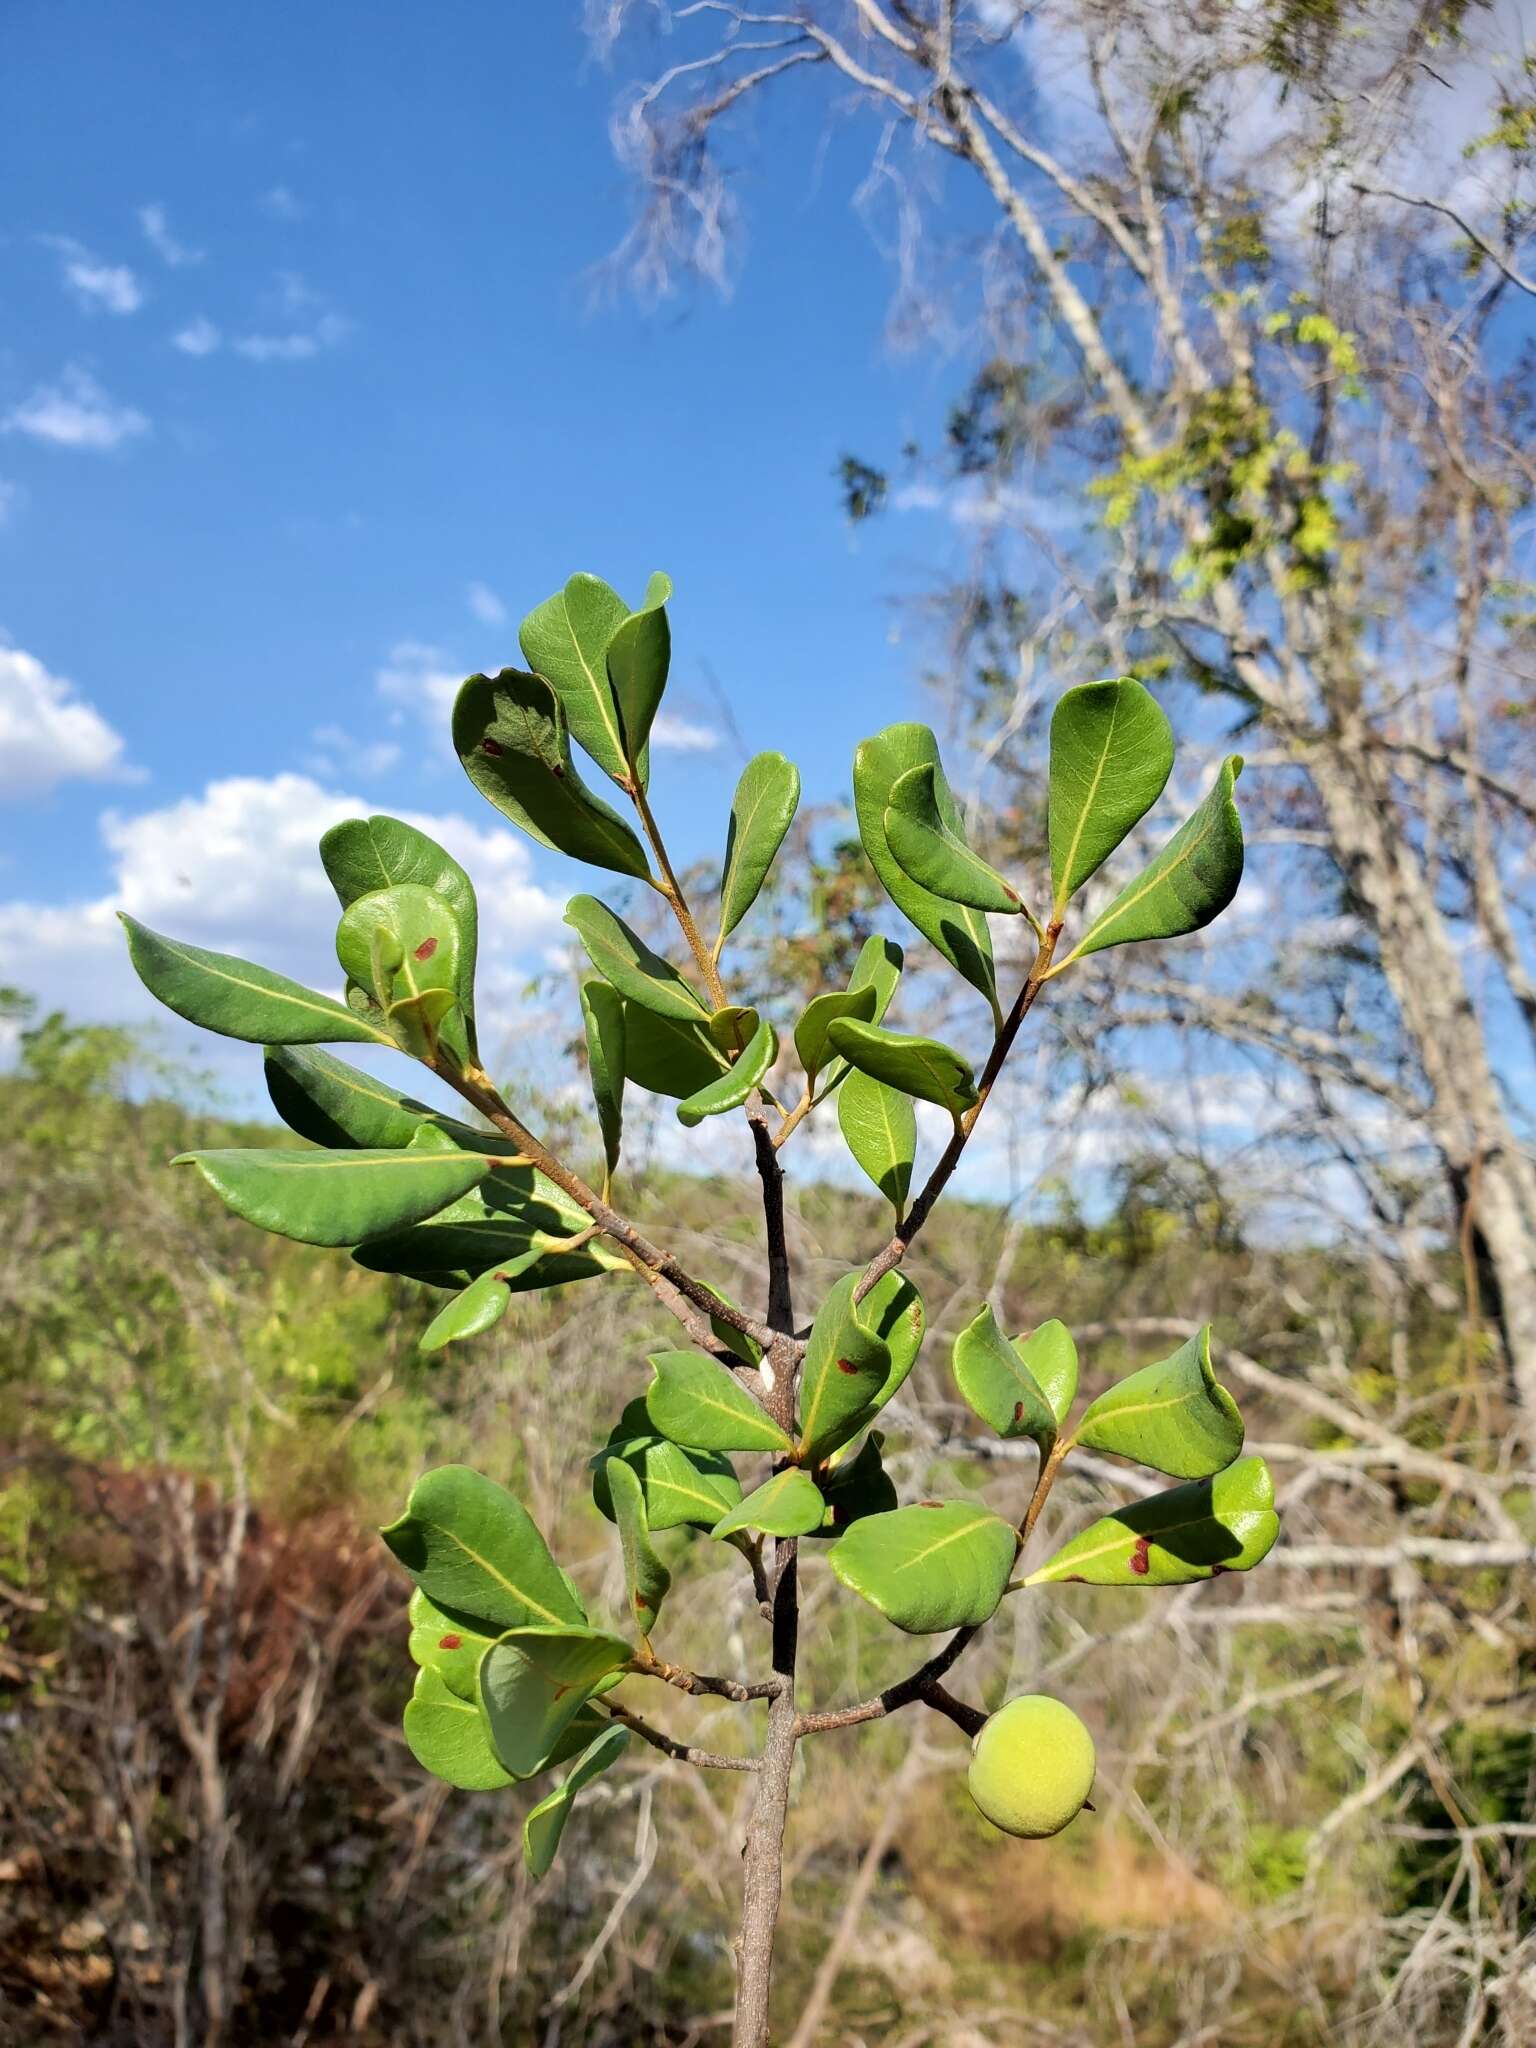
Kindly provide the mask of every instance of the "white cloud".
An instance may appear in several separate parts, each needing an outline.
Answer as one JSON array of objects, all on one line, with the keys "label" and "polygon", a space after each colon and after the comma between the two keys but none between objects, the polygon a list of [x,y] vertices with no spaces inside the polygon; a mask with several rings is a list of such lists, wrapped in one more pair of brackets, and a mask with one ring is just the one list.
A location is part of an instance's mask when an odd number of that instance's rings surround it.
[{"label": "white cloud", "polygon": [[168,267],[176,268],[202,263],[205,251],[191,248],[177,241],[170,231],[166,209],[160,203],[148,203],[138,210],[138,220],[141,230],[155,252]]},{"label": "white cloud", "polygon": [[135,408],[114,403],[90,373],[74,364],[66,367],[55,385],[40,385],[25,399],[0,418],[0,433],[19,433],[60,446],[99,451],[112,450],[125,441],[148,432],[150,423],[146,416]]},{"label": "white cloud", "polygon": [[468,586],[466,595],[469,608],[476,618],[487,625],[500,626],[507,622],[508,614],[506,605],[486,584],[474,580]]},{"label": "white cloud", "polygon": [[221,345],[222,337],[219,328],[205,316],[199,315],[172,337],[173,346],[189,356],[200,358],[214,353]]},{"label": "white cloud", "polygon": [[60,254],[64,283],[87,311],[104,310],[117,316],[135,313],[143,303],[144,294],[131,267],[102,262],[81,244],[69,237],[45,236],[40,240]]},{"label": "white cloud", "polygon": [[261,363],[309,360],[339,344],[349,331],[349,323],[340,315],[329,313],[322,316],[311,329],[276,335],[252,334],[236,338],[232,344],[234,351],[247,359]]},{"label": "white cloud", "polygon": [[651,743],[660,749],[682,752],[712,751],[720,745],[721,735],[715,730],[664,711],[656,715],[651,732]]},{"label": "white cloud", "polygon": [[314,749],[306,764],[313,774],[325,776],[352,773],[371,777],[385,774],[399,763],[403,750],[399,743],[392,741],[359,741],[341,727],[330,724],[316,729],[311,736]]},{"label": "white cloud", "polygon": [[123,776],[123,739],[90,704],[78,697],[71,682],[51,674],[35,656],[16,648],[0,647],[0,798],[41,795],[68,779],[96,780]]},{"label": "white cloud", "polygon": [[443,729],[465,674],[443,650],[428,644],[403,640],[390,649],[385,665],[376,672],[375,681],[380,695],[387,701],[413,712],[430,725]]},{"label": "white cloud", "polygon": [[269,188],[261,195],[258,203],[263,211],[275,219],[292,222],[302,218],[307,210],[304,205],[286,184],[278,184]]},{"label": "white cloud", "polygon": [[[72,903],[0,902],[0,984],[18,985],[79,1017],[133,1021],[154,1016],[197,1045],[204,1058],[216,1057],[218,1041],[180,1027],[147,995],[133,974],[116,916],[119,910],[197,944],[252,959],[328,992],[339,992],[340,976],[332,949],[338,907],[316,851],[320,834],[345,817],[365,815],[372,806],[301,775],[234,777],[210,783],[201,793],[135,817],[109,810],[100,823],[113,878],[106,895]],[[560,933],[562,905],[533,882],[527,844],[502,828],[479,829],[458,815],[407,814],[407,819],[436,838],[467,868],[494,914],[482,917],[480,982],[486,1010],[510,1009],[529,972]]]}]

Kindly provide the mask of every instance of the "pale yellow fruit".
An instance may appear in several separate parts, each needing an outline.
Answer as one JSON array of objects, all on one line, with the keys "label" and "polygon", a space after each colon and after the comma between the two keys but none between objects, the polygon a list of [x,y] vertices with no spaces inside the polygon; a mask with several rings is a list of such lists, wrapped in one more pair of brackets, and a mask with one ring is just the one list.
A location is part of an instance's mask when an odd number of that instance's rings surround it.
[{"label": "pale yellow fruit", "polygon": [[968,1774],[968,1789],[978,1809],[999,1828],[1015,1836],[1034,1838],[1050,1836],[1062,1831],[1080,1812],[1093,1786],[1096,1750],[1087,1727],[1069,1707],[1046,1695],[1023,1695],[1009,1701],[987,1720],[975,1739]]}]

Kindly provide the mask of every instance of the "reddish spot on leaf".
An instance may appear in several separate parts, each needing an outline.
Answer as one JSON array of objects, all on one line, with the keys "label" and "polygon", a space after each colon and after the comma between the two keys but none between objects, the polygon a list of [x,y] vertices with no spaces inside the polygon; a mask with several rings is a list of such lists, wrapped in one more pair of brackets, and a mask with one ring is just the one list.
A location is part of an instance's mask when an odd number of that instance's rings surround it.
[{"label": "reddish spot on leaf", "polygon": [[651,1611],[651,1603],[639,1594],[635,1594],[634,1605],[637,1614],[644,1615]]},{"label": "reddish spot on leaf", "polygon": [[563,779],[564,774],[564,770],[562,765],[558,763],[551,763],[550,766],[551,773],[558,779]]},{"label": "reddish spot on leaf", "polygon": [[1013,1412],[1013,1418],[1016,1423],[1023,1420],[1025,1411],[1023,1402],[1020,1401],[1015,1404]]},{"label": "reddish spot on leaf", "polygon": [[839,1371],[848,1375],[856,1375],[859,1369],[856,1363],[847,1359],[840,1359],[837,1361]]},{"label": "reddish spot on leaf", "polygon": [[1146,1576],[1150,1569],[1149,1550],[1149,1540],[1145,1535],[1138,1538],[1129,1561],[1130,1569],[1139,1576]]},{"label": "reddish spot on leaf", "polygon": [[572,1688],[568,1682],[561,1682],[556,1685],[553,1695],[553,1700],[558,1701]]},{"label": "reddish spot on leaf", "polygon": [[426,961],[432,958],[437,949],[439,942],[437,936],[430,936],[421,942],[415,950],[415,958],[420,961]]},{"label": "reddish spot on leaf", "polygon": [[940,1500],[928,1499],[917,1503],[920,1507],[936,1509],[944,1506]]},{"label": "reddish spot on leaf", "polygon": [[459,1649],[462,1645],[462,1636],[450,1633],[440,1639],[438,1648],[450,1651]]},{"label": "reddish spot on leaf", "polygon": [[1021,902],[1020,896],[1011,886],[1004,883],[1004,891],[1009,900],[1017,904]]},{"label": "reddish spot on leaf", "polygon": [[501,756],[504,750],[500,743],[489,737],[484,737],[481,743],[482,750],[485,754],[495,757]]}]

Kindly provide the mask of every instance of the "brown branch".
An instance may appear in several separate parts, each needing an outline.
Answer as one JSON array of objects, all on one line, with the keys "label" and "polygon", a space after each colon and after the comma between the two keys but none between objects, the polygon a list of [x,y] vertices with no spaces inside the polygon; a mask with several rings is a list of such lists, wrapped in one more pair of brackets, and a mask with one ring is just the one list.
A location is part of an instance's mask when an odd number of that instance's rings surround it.
[{"label": "brown branch", "polygon": [[759,1759],[731,1756],[698,1748],[678,1741],[645,1721],[622,1704],[609,1700],[601,1702],[612,1719],[625,1727],[672,1760],[689,1764],[699,1769],[714,1769],[738,1772],[756,1772],[759,1768]]}]

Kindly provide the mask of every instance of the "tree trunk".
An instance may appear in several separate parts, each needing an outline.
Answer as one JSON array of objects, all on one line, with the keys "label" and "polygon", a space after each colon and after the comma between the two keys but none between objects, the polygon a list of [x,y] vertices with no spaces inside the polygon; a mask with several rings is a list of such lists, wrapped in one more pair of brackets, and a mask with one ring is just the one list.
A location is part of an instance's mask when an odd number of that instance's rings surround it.
[{"label": "tree trunk", "polygon": [[1497,1315],[1523,1440],[1536,1450],[1536,1170],[1509,1124],[1490,1062],[1483,1026],[1474,1009],[1461,959],[1389,791],[1374,787],[1369,742],[1347,731],[1307,751],[1304,761],[1326,812],[1338,857],[1377,937],[1381,966],[1430,1089],[1429,1126],[1452,1179],[1475,1191],[1475,1222],[1497,1284]]}]

